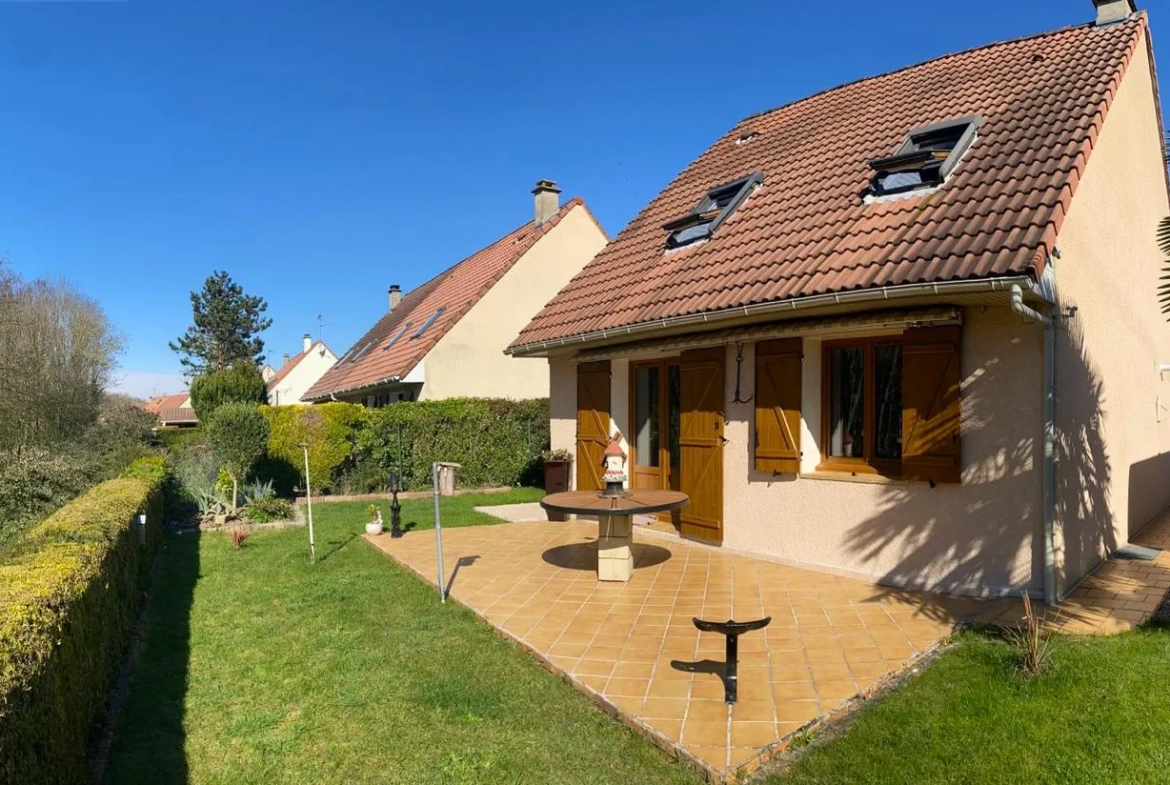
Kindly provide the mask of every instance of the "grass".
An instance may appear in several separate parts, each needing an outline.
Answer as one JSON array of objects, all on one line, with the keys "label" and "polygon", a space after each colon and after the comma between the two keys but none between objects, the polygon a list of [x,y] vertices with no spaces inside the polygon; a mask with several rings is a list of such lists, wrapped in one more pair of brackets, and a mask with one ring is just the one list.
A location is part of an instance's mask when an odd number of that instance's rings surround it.
[{"label": "grass", "polygon": [[1051,671],[1032,679],[1017,673],[1017,655],[1001,640],[973,633],[962,635],[957,646],[900,689],[862,711],[853,725],[837,740],[808,749],[789,772],[765,778],[769,785],[864,783],[873,785],[911,783],[980,785],[989,784],[1165,783],[1170,769],[1170,747],[1165,743],[1170,711],[1170,630],[1155,626],[1108,638],[1080,639],[1062,637],[1054,638]]},{"label": "grass", "polygon": [[[454,527],[502,523],[501,519],[473,510],[478,506],[526,503],[539,501],[545,494],[542,489],[522,487],[499,493],[443,497],[441,503],[441,519],[443,527]],[[423,499],[405,499],[400,501],[403,529],[434,529],[434,507],[433,496]],[[314,521],[333,521],[356,516],[365,522],[367,518],[366,510],[370,502],[334,502],[322,503],[314,502]],[[381,511],[386,527],[390,527],[390,501],[378,501],[377,506]]]},{"label": "grass", "polygon": [[[440,604],[435,592],[358,539],[366,520],[365,503],[335,503],[314,506],[319,562],[310,568],[304,529],[255,532],[239,552],[223,533],[170,535],[166,540],[121,722],[116,733],[107,782],[116,784],[383,783],[697,783],[695,775],[597,709],[586,696],[552,675],[455,603]],[[520,491],[489,497],[444,499],[444,526],[470,525],[490,521],[469,511],[476,504],[532,499],[534,491]],[[430,527],[429,500],[404,502],[404,519],[419,528]]]}]

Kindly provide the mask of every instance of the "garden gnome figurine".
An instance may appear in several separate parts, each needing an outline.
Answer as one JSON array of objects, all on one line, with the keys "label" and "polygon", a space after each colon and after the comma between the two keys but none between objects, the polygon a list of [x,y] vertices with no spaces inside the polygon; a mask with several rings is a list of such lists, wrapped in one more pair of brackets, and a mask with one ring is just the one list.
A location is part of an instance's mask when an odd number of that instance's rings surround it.
[{"label": "garden gnome figurine", "polygon": [[624,485],[627,478],[627,472],[626,467],[627,457],[620,445],[621,434],[617,433],[612,437],[603,454],[604,478],[606,485],[604,496],[621,496],[624,492]]}]

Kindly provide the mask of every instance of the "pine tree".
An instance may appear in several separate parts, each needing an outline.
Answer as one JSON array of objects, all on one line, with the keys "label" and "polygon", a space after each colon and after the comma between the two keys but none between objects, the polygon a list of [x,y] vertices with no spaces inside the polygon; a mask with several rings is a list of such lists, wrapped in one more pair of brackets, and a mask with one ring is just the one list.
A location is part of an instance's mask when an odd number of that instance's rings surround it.
[{"label": "pine tree", "polygon": [[259,365],[264,361],[264,343],[259,334],[271,326],[272,320],[263,316],[268,306],[262,297],[246,295],[240,285],[235,283],[226,271],[217,271],[207,278],[201,291],[190,293],[194,322],[177,341],[169,344],[170,348],[181,355],[181,362],[189,377],[227,369],[236,361],[247,359]]}]

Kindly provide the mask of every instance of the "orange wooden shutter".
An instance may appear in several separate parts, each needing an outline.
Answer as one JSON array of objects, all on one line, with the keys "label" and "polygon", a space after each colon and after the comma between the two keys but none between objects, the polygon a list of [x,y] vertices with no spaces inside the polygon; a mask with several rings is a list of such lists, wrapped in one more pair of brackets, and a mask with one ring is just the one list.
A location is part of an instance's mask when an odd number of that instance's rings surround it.
[{"label": "orange wooden shutter", "polygon": [[755,466],[756,471],[794,474],[800,471],[800,460],[802,341],[798,338],[760,342],[756,347],[755,396]]},{"label": "orange wooden shutter", "polygon": [[610,364],[606,361],[577,365],[577,424],[576,447],[576,490],[599,490],[604,487],[602,462],[604,450],[609,440],[610,408]]},{"label": "orange wooden shutter", "polygon": [[685,351],[680,359],[680,480],[680,490],[690,496],[690,503],[680,511],[680,534],[713,542],[722,542],[723,496],[724,380],[724,348]]},{"label": "orange wooden shutter", "polygon": [[904,479],[956,483],[961,482],[960,326],[941,326],[909,329],[904,335],[903,378],[903,430],[902,467]]}]

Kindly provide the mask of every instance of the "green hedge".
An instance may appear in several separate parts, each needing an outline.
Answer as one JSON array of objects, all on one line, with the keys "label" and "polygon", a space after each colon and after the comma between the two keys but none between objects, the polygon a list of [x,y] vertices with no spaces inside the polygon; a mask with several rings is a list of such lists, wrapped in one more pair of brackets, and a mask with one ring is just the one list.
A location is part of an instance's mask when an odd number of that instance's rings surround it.
[{"label": "green hedge", "polygon": [[462,487],[510,486],[539,483],[538,477],[540,452],[549,446],[549,408],[547,399],[516,401],[501,399],[452,399],[443,401],[403,402],[370,412],[366,426],[357,433],[356,465],[359,472],[369,477],[386,478],[391,472],[400,471],[406,489],[423,489],[431,487],[431,464],[436,461],[451,461],[461,464],[457,484]]},{"label": "green hedge", "polygon": [[[159,458],[137,460],[122,477],[98,484],[22,535],[0,565],[0,783],[81,782],[87,780],[86,757],[94,729],[112,687],[147,585],[152,556],[162,534],[162,488],[167,472]],[[134,517],[141,512],[147,513],[147,547],[140,546]]]},{"label": "green hedge", "polygon": [[350,460],[356,434],[361,431],[368,417],[367,410],[357,404],[341,403],[327,403],[315,406],[266,406],[260,408],[270,425],[268,453],[257,469],[256,474],[265,479],[272,479],[278,493],[286,495],[294,487],[302,487],[304,456],[300,443],[308,444],[312,490],[316,492],[330,490],[338,473]]}]

